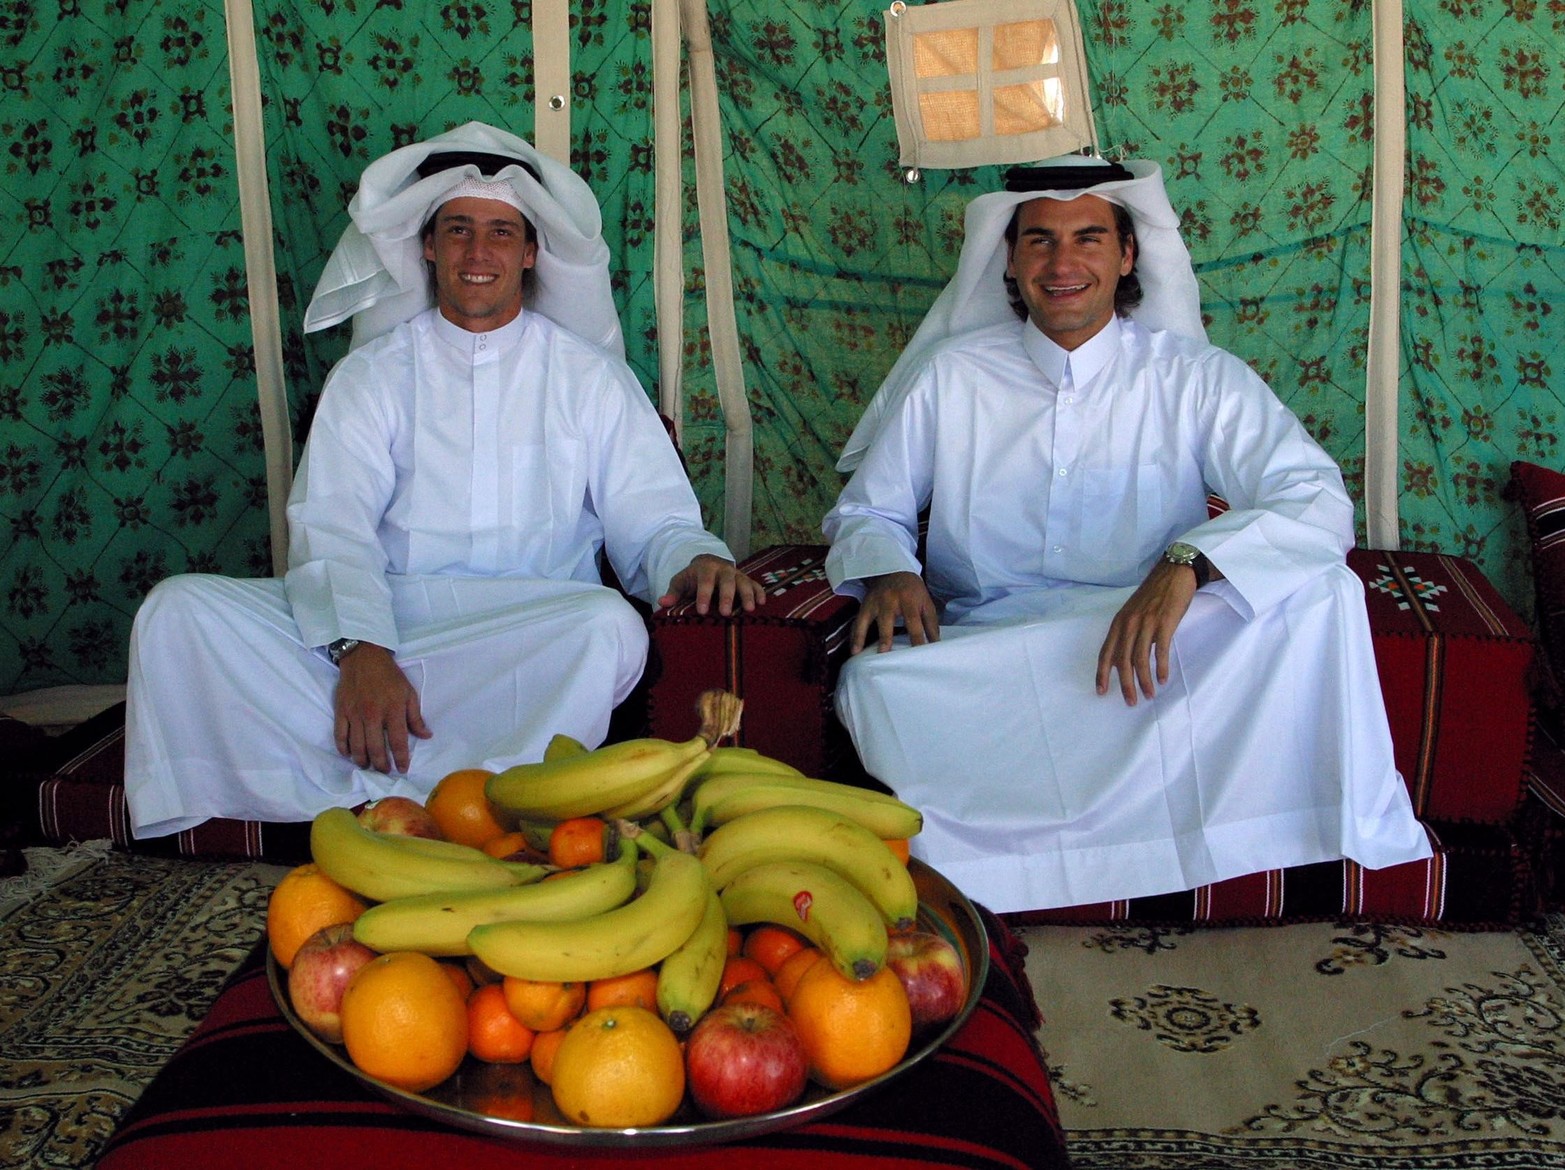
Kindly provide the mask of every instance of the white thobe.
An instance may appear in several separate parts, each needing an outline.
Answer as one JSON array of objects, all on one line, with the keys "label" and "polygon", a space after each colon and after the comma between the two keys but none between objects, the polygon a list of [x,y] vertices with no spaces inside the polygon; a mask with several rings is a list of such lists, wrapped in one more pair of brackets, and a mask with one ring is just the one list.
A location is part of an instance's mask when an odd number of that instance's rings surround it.
[{"label": "white thobe", "polygon": [[[922,571],[943,612],[939,643],[859,653],[844,666],[835,702],[868,771],[926,814],[916,852],[995,911],[1042,909],[1170,892],[1265,869],[1349,857],[1373,868],[1430,855],[1394,762],[1360,585],[1343,560],[1352,542],[1352,508],[1335,465],[1259,378],[1235,357],[1203,343],[1117,320],[1069,354],[1026,323],[999,325],[953,340],[932,357],[826,518],[829,578],[839,591],[862,595],[861,579],[893,571]],[[1133,707],[1095,690],[1096,658],[1114,615],[1174,539],[1199,547],[1224,576],[1198,593],[1174,638],[1170,684]],[[928,508],[926,563],[916,557],[918,516]],[[1207,494],[1222,494],[1231,510],[1208,519]]]},{"label": "white thobe", "polygon": [[[461,767],[499,768],[540,757],[549,738],[560,731],[593,745],[605,738],[611,709],[629,693],[646,663],[646,623],[621,596],[601,584],[600,549],[627,591],[651,603],[698,553],[734,557],[701,523],[699,509],[675,450],[647,397],[625,365],[534,312],[490,333],[469,333],[432,310],[343,358],[324,388],[289,502],[289,570],[283,581],[184,575],[159,583],[139,610],[131,638],[125,779],[133,830],[139,838],[174,832],[214,817],[297,822],[327,808],[394,793],[422,798],[444,774]],[[433,739],[413,741],[406,776],[357,768],[333,746],[333,696],[338,674],[320,648],[345,636],[390,647],[416,690]]]}]

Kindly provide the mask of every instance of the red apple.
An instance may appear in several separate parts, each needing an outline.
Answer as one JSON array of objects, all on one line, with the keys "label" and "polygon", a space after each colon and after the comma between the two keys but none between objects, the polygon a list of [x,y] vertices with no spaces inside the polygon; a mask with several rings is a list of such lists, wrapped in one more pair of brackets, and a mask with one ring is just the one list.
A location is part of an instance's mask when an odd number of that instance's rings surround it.
[{"label": "red apple", "polygon": [[967,986],[962,960],[954,946],[938,934],[922,929],[891,934],[885,963],[896,973],[906,990],[911,1009],[914,1030],[951,1019],[960,1011],[966,1000]]},{"label": "red apple", "polygon": [[436,839],[442,838],[443,834],[433,816],[424,805],[413,799],[401,796],[387,796],[365,805],[358,814],[358,820],[366,828],[378,832]]},{"label": "red apple", "polygon": [[376,952],[354,939],[352,923],[341,923],[322,928],[314,933],[300,946],[288,971],[287,987],[290,1000],[296,1014],[315,1034],[330,1043],[342,1043],[340,1011],[343,992],[354,973],[376,956]]},{"label": "red apple", "polygon": [[808,1056],[792,1021],[785,1015],[763,1004],[739,1002],[712,1009],[697,1022],[686,1042],[687,1082],[691,1097],[702,1113],[711,1118],[735,1118],[773,1111],[791,1105],[802,1095],[808,1078]]}]

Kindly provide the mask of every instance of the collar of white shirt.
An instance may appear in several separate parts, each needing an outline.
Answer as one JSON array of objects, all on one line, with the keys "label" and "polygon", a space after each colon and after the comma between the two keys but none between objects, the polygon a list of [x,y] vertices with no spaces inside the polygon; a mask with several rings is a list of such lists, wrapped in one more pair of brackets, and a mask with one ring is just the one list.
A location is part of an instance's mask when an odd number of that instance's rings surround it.
[{"label": "collar of white shirt", "polygon": [[526,329],[528,314],[525,309],[507,324],[488,332],[473,332],[448,320],[437,307],[429,310],[433,315],[436,334],[443,341],[476,362],[498,354],[517,344]]},{"label": "collar of white shirt", "polygon": [[1115,355],[1119,348],[1122,328],[1117,314],[1094,336],[1073,350],[1065,350],[1046,336],[1029,320],[1022,331],[1022,342],[1025,350],[1052,387],[1059,390],[1063,385],[1068,360],[1072,386],[1078,390],[1086,388]]}]

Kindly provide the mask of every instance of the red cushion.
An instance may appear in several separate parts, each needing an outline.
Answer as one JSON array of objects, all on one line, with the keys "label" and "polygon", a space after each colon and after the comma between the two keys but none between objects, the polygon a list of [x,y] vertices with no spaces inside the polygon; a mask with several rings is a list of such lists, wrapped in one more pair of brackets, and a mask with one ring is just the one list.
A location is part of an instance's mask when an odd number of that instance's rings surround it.
[{"label": "red cushion", "polygon": [[316,1053],[286,1022],[272,1001],[258,953],[224,991],[200,1027],[149,1085],[97,1164],[100,1170],[141,1170],[209,1166],[233,1170],[287,1170],[291,1167],[372,1166],[379,1170],[470,1170],[476,1166],[538,1170],[611,1170],[620,1166],[762,1170],[879,1170],[914,1165],[930,1170],[1067,1166],[1064,1144],[1050,1085],[1033,1032],[1036,1010],[1020,970],[1021,943],[992,916],[984,914],[991,941],[991,973],[972,1016],[946,1045],[892,1083],[820,1121],[731,1144],[692,1146],[633,1158],[618,1150],[513,1144],[450,1128],[395,1106]]}]

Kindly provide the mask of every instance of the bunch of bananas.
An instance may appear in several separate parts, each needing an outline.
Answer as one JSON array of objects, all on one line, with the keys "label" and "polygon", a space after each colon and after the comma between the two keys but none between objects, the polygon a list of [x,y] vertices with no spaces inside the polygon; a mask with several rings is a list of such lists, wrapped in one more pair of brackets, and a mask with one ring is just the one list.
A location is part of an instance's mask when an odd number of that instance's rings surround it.
[{"label": "bunch of bananas", "polygon": [[317,816],[310,835],[313,860],[327,875],[376,903],[355,922],[355,938],[378,951],[414,950],[437,956],[473,955],[498,973],[533,980],[587,982],[657,966],[659,1011],[677,1032],[686,1032],[715,1000],[727,955],[727,929],[765,921],[786,926],[809,938],[848,978],[868,979],[885,961],[889,931],[910,927],[918,914],[918,897],[910,874],[885,840],[912,837],[923,827],[918,811],[889,795],[811,777],[750,749],[712,746],[737,724],[738,700],[720,691],[704,699],[703,734],[684,744],[645,738],[592,750],[558,736],[543,761],[499,772],[488,783],[487,798],[501,818],[537,828],[572,816],[601,815],[620,830],[619,856],[576,870],[551,874],[549,866],[503,862],[468,846],[370,832],[345,808]]}]

